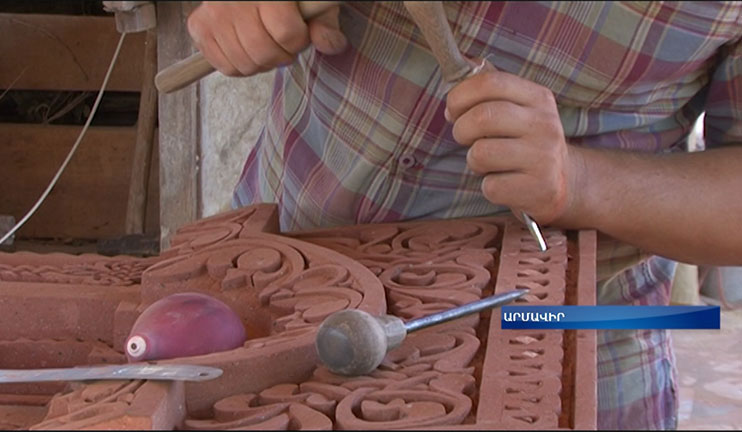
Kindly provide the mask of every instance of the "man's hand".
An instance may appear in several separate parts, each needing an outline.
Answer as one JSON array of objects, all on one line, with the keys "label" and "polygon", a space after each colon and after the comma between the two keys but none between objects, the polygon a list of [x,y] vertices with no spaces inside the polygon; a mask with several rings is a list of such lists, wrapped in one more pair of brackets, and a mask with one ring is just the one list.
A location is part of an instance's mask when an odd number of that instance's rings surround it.
[{"label": "man's hand", "polygon": [[447,118],[454,123],[453,130],[454,139],[461,144],[470,147],[467,156],[468,167],[476,173],[484,175],[481,187],[485,197],[491,202],[524,211],[540,223],[548,224],[558,219],[564,219],[572,211],[578,167],[575,152],[566,143],[554,97],[551,91],[544,87],[514,75],[498,71],[487,71],[478,74],[460,83],[449,92],[447,100]]},{"label": "man's hand", "polygon": [[339,7],[334,7],[317,17],[305,22],[300,13],[296,2],[225,2],[207,1],[198,6],[188,18],[188,29],[195,45],[201,52],[209,63],[222,73],[229,76],[247,76],[292,63],[298,53],[312,43],[317,50],[325,54],[338,54],[346,48],[347,40],[340,30],[338,20]]},{"label": "man's hand", "polygon": [[567,146],[552,92],[542,86],[505,72],[487,71],[466,79],[451,90],[447,100],[447,118],[454,122],[453,135],[460,144],[470,146],[466,163],[473,171],[485,175],[482,185],[483,193],[490,201],[524,211],[540,223],[570,229],[595,229],[646,251],[684,262],[715,265],[742,265],[742,230],[738,229],[742,205],[742,200],[738,199],[742,184],[739,168],[742,164],[742,145],[695,153],[649,154],[627,151]]}]

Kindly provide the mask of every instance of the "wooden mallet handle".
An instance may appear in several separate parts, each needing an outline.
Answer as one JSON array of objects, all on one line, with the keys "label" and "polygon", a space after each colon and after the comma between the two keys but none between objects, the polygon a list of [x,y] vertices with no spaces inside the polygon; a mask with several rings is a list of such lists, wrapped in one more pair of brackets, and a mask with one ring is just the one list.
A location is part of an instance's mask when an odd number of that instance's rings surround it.
[{"label": "wooden mallet handle", "polygon": [[440,65],[443,77],[446,82],[453,83],[466,77],[475,66],[462,55],[456,43],[441,1],[405,1],[404,5],[421,31],[435,57]]},{"label": "wooden mallet handle", "polygon": [[[155,78],[155,85],[160,92],[169,93],[181,89],[194,82],[197,81],[215,71],[212,65],[199,52],[168,67],[159,72]],[[339,1],[297,1],[301,16],[306,20],[316,17],[330,8],[339,4]]]}]

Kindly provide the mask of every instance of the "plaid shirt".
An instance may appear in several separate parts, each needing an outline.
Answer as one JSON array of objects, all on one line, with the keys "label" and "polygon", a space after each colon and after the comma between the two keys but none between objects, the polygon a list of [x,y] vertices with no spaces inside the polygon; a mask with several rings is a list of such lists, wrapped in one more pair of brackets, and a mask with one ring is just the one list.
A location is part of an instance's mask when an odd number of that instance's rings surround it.
[{"label": "plaid shirt", "polygon": [[[423,38],[399,2],[367,3],[344,3],[339,20],[351,46],[341,55],[325,56],[309,48],[292,67],[278,69],[267,125],[247,161],[235,194],[235,206],[267,201],[280,203],[282,230],[360,223],[386,222],[418,218],[449,218],[486,215],[505,210],[486,201],[480,191],[481,178],[466,168],[466,149],[453,141],[451,125],[443,119],[446,86]],[[742,4],[735,2],[443,2],[458,45],[468,57],[489,57],[498,69],[527,78],[554,91],[566,137],[574,145],[657,153],[684,150],[685,140],[696,118],[705,110],[706,146],[710,147],[742,142]],[[676,427],[677,398],[674,363],[668,332],[659,330],[599,332],[598,363],[598,424],[601,428],[664,429]],[[647,257],[631,246],[600,238],[598,300],[599,304],[668,304],[675,263],[659,257]]]}]

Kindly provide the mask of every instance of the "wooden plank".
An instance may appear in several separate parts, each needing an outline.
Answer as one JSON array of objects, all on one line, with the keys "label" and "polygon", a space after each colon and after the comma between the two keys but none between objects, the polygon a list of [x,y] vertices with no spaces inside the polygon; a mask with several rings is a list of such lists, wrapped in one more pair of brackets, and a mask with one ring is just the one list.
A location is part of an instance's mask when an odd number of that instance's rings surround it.
[{"label": "wooden plank", "polygon": [[[13,216],[0,214],[0,238],[6,235],[16,224],[16,220]],[[13,245],[15,236],[11,235],[8,239],[1,243],[0,244],[0,250],[6,247]]]},{"label": "wooden plank", "polygon": [[[200,144],[199,85],[195,84],[170,94],[159,94],[160,203],[160,223],[161,249],[167,249],[169,240],[177,228],[197,219],[199,215],[199,177],[198,163]],[[158,56],[158,69],[160,70],[178,61],[191,55],[194,51],[186,26],[186,18],[197,2],[157,2],[158,23],[157,28]]]},{"label": "wooden plank", "polygon": [[153,144],[155,137],[155,131],[157,119],[157,91],[154,85],[154,79],[157,69],[157,62],[156,29],[146,30],[146,37],[145,59],[143,73],[144,77],[142,87],[138,114],[136,143],[134,151],[128,197],[125,227],[127,234],[143,234],[147,211],[147,191],[152,163]]},{"label": "wooden plank", "polygon": [[[0,72],[0,89],[6,89],[20,76],[13,89],[42,90],[47,89],[93,91],[99,89],[121,34],[116,31],[114,17],[23,14],[0,14],[0,58],[13,60],[3,62]],[[141,88],[145,33],[127,34],[107,90],[139,92]]]},{"label": "wooden plank", "polygon": [[[136,127],[91,127],[59,182],[36,213],[18,233],[17,237],[34,238],[72,238],[95,239],[125,235],[124,223],[136,132]],[[49,182],[64,159],[80,131],[81,126],[65,126],[0,123],[0,210],[0,214],[11,214],[19,221],[36,201]],[[158,181],[156,155],[150,175],[149,196],[148,232],[156,232],[158,228]]]}]

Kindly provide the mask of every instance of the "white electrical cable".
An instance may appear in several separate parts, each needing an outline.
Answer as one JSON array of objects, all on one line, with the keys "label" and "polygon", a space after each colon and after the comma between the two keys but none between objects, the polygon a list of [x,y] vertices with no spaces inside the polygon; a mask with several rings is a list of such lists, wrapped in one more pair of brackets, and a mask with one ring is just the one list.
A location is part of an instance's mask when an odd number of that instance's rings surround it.
[{"label": "white electrical cable", "polygon": [[21,72],[18,77],[17,76],[14,80],[2,94],[0,94],[0,100],[10,91],[17,82],[25,73],[28,68],[28,66],[21,71]]},{"label": "white electrical cable", "polygon": [[90,113],[76,141],[57,172],[46,189],[34,205],[22,219],[7,233],[0,240],[0,246],[17,231],[35,212],[40,206],[49,194],[66,168],[88,129],[96,112],[116,61],[123,43],[126,33],[122,33],[110,64]]}]

